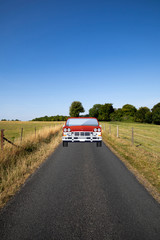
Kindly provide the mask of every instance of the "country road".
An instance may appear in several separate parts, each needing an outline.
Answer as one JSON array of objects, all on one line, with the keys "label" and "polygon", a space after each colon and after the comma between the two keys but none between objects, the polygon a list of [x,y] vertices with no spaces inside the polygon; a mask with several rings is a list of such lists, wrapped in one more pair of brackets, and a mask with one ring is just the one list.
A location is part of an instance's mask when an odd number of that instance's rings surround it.
[{"label": "country road", "polygon": [[63,148],[61,144],[56,150],[38,170],[30,177],[22,188],[4,209],[0,213],[0,240],[53,240],[70,240],[74,239],[89,240],[160,240],[160,206],[148,193],[144,188],[128,170],[120,160],[103,144],[102,148],[97,148],[95,144],[87,143],[73,143],[67,148]]}]

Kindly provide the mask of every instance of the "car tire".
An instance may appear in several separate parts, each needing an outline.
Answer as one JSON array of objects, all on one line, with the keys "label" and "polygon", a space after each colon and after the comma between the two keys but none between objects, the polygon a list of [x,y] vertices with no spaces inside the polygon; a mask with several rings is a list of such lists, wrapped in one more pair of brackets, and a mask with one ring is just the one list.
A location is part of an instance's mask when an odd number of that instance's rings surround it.
[{"label": "car tire", "polygon": [[68,147],[68,142],[64,141],[63,142],[63,147]]},{"label": "car tire", "polygon": [[100,142],[97,142],[97,147],[102,147],[102,141],[98,141]]}]

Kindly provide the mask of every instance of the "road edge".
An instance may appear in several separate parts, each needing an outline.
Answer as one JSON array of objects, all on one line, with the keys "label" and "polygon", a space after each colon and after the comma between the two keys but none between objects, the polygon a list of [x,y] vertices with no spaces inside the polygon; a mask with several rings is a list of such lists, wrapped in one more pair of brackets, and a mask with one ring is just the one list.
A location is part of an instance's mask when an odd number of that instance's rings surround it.
[{"label": "road edge", "polygon": [[139,183],[143,185],[150,195],[160,204],[160,195],[156,188],[153,186],[152,185],[143,175],[139,173],[137,169],[132,166],[125,158],[121,156],[119,152],[114,149],[107,141],[107,140],[103,138],[103,143],[118,157],[125,165],[130,172],[135,176]]}]

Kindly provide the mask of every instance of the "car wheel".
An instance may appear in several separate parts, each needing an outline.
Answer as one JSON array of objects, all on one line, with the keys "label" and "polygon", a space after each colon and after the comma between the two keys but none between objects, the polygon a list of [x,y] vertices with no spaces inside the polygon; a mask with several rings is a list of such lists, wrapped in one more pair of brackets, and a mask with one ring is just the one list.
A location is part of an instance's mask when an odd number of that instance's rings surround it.
[{"label": "car wheel", "polygon": [[68,142],[64,141],[63,142],[63,147],[68,147]]},{"label": "car wheel", "polygon": [[98,142],[97,143],[97,147],[102,147],[102,141]]}]

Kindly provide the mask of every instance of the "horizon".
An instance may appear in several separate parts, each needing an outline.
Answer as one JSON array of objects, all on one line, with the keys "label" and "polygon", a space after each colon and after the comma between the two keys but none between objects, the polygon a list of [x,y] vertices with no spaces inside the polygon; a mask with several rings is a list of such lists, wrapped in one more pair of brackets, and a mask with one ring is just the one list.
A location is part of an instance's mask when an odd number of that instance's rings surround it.
[{"label": "horizon", "polygon": [[85,109],[83,115],[88,114],[89,109],[95,104],[99,104],[112,103],[114,108],[120,108],[126,104],[131,104],[137,108],[146,106],[151,110],[155,104],[160,103],[160,97],[159,93],[160,85],[160,2],[156,1],[150,1],[136,0],[132,2],[125,0],[120,1],[116,0],[112,1],[83,0],[74,2],[73,0],[65,1],[47,1],[39,0],[31,1],[9,0],[4,2],[0,1],[0,53],[0,77],[1,89],[0,100],[1,104],[0,119],[18,119],[27,121],[41,116],[69,115],[69,107],[73,101],[80,101]]}]

